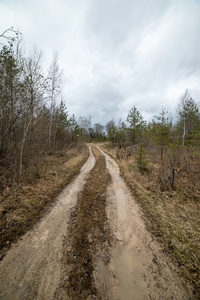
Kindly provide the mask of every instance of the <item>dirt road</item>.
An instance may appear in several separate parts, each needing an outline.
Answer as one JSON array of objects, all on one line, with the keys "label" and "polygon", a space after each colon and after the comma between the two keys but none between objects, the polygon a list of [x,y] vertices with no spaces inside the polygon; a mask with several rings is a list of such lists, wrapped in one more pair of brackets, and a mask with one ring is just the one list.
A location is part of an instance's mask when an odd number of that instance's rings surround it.
[{"label": "dirt road", "polygon": [[[112,180],[108,181],[106,195],[103,190],[98,191],[105,201],[106,206],[101,206],[101,197],[90,203],[90,195],[86,193],[86,197],[81,196],[87,184],[91,187],[90,182],[93,182],[89,176],[92,169],[95,165],[95,157],[90,148],[90,156],[77,178],[63,190],[56,200],[54,205],[40,222],[17,243],[11,247],[7,254],[0,263],[0,299],[107,299],[182,299],[195,299],[188,285],[180,279],[174,266],[164,254],[152,235],[145,229],[145,225],[141,217],[141,212],[130,193],[125,183],[119,174],[119,168],[115,161],[109,156],[101,151],[101,168],[103,168],[102,157],[105,157],[106,165]],[[87,296],[79,289],[79,294],[70,292],[70,288],[76,290],[76,281],[73,285],[65,281],[72,282],[73,271],[80,264],[85,265],[90,264],[91,274],[84,267],[82,273],[86,272],[87,278],[90,278],[92,285],[87,284],[87,288],[91,286],[92,292],[88,292]],[[79,261],[72,247],[72,242],[82,243],[83,238],[87,240],[89,257],[84,253],[83,262]],[[99,227],[87,234],[88,236],[81,235],[81,242],[77,241],[78,233],[87,225],[91,229],[95,226]],[[85,274],[80,274],[80,278],[77,278],[77,287],[79,285]],[[93,175],[95,182],[106,179],[97,178]],[[98,244],[94,239],[98,240],[99,235],[103,235]],[[84,223],[90,219],[89,225]],[[73,240],[73,236],[77,236],[76,241]],[[97,214],[92,211],[99,209]],[[81,225],[76,221],[81,219]],[[91,219],[88,218],[91,210]],[[106,215],[102,212],[105,208]],[[82,205],[78,204],[82,200]],[[65,265],[69,263],[69,268]]]}]

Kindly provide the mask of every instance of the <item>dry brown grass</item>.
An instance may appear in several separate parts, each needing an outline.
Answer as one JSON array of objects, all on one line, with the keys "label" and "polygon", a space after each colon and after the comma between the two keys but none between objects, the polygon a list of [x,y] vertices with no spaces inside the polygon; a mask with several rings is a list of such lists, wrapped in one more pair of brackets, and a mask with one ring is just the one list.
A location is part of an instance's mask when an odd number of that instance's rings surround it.
[{"label": "dry brown grass", "polygon": [[200,188],[197,182],[192,182],[191,176],[187,172],[183,172],[176,177],[176,190],[169,189],[162,192],[159,185],[158,176],[158,172],[159,166],[154,156],[154,161],[151,161],[149,165],[150,172],[143,174],[139,173],[136,167],[134,155],[124,158],[118,159],[116,154],[118,149],[113,149],[107,146],[103,149],[115,158],[120,167],[121,174],[125,179],[135,198],[143,210],[147,227],[158,239],[163,244],[163,250],[172,256],[174,261],[178,263],[180,274],[188,278],[193,285],[198,296],[200,297],[200,210]]},{"label": "dry brown grass", "polygon": [[17,240],[19,236],[26,232],[44,213],[46,209],[53,201],[57,193],[66,185],[71,181],[73,177],[79,173],[80,169],[88,157],[88,149],[86,146],[74,147],[63,153],[56,152],[56,154],[45,157],[34,173],[31,173],[23,179],[21,187],[18,190],[7,187],[0,196],[0,258],[2,258],[12,242]]}]

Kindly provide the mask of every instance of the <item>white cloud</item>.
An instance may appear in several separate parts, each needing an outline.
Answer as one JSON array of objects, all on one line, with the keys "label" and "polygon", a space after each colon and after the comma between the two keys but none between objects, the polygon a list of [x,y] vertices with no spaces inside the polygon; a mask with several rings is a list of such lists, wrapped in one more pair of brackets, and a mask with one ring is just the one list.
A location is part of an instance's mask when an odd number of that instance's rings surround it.
[{"label": "white cloud", "polygon": [[77,116],[82,115],[91,115],[93,122],[100,122],[104,124],[113,118],[117,121],[121,117],[125,120],[129,110],[135,104],[149,121],[158,113],[163,105],[170,111],[174,112],[178,99],[187,87],[191,89],[194,100],[199,101],[200,88],[199,84],[200,78],[200,43],[199,39],[200,33],[200,2],[193,0],[176,0],[164,1],[154,0],[150,1],[146,0],[104,0],[100,1],[88,0],[38,0],[34,1],[28,0],[5,0],[0,2],[1,19],[0,32],[11,26],[21,30],[24,36],[28,53],[36,43],[38,48],[44,50],[44,64],[47,68],[51,62],[53,51],[58,51],[60,66],[63,71],[64,92],[67,100],[66,104],[69,110]]}]

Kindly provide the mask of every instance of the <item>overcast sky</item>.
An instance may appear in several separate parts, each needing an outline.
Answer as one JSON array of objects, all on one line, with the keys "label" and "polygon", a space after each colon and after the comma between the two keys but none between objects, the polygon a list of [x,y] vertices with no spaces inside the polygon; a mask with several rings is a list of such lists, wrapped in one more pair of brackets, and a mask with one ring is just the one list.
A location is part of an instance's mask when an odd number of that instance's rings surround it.
[{"label": "overcast sky", "polygon": [[162,106],[175,115],[176,106],[181,96],[187,88],[196,102],[200,102],[200,0],[84,0],[0,0],[0,33],[12,26],[22,32],[25,43],[25,48],[28,55],[36,44],[38,49],[44,51],[43,63],[46,69],[51,64],[54,50],[58,52],[60,69],[63,69],[63,92],[68,110],[77,117],[91,115],[93,124],[97,122],[105,124],[113,118],[117,124],[120,117],[125,121],[130,108],[135,105],[142,114],[145,120],[149,121],[161,111]]}]

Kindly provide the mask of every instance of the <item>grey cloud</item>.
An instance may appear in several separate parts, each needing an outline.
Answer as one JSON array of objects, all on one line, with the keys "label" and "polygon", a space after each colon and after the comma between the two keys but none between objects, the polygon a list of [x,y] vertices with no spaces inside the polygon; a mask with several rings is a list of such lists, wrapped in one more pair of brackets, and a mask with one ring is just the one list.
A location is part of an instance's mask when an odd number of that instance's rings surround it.
[{"label": "grey cloud", "polygon": [[159,113],[163,104],[169,110],[173,112],[180,96],[186,88],[191,89],[194,96],[199,98],[200,90],[199,82],[200,78],[200,43],[199,39],[200,33],[200,3],[195,0],[172,0],[168,1],[152,0],[104,0],[100,1],[88,0],[84,1],[61,0],[55,1],[51,0],[19,1],[8,0],[0,3],[0,8],[2,15],[1,26],[6,27],[14,26],[23,32],[28,51],[36,44],[44,53],[44,64],[48,68],[54,50],[58,50],[60,66],[63,71],[63,82],[67,108],[76,115],[92,115],[92,121],[104,124],[113,118],[117,121],[121,117],[125,120],[129,110],[133,105],[137,106],[144,116],[150,120]]}]

